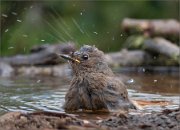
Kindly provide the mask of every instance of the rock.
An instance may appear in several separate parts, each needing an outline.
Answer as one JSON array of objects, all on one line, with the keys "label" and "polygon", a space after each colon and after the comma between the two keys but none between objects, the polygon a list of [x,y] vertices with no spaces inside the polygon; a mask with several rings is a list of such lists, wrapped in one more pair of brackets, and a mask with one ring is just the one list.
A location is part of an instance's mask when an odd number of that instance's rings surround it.
[{"label": "rock", "polygon": [[147,53],[145,51],[137,50],[129,51],[125,49],[119,52],[111,53],[106,54],[106,59],[109,65],[112,66],[138,66],[145,65],[149,62],[146,62],[151,60],[151,56]]}]

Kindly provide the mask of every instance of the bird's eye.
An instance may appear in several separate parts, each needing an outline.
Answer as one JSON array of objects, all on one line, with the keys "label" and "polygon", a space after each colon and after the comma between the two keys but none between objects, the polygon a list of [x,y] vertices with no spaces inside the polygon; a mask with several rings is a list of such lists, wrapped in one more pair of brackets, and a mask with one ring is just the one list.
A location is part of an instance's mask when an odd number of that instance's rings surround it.
[{"label": "bird's eye", "polygon": [[70,52],[70,56],[74,56],[74,51],[72,52]]},{"label": "bird's eye", "polygon": [[87,54],[83,54],[82,57],[83,60],[87,60],[89,57],[89,55]]}]

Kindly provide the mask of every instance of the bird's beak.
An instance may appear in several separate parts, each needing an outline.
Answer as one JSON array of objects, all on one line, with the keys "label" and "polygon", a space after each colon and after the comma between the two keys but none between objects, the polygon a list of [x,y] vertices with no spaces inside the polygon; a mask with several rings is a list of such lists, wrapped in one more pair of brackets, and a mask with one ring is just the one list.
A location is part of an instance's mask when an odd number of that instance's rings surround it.
[{"label": "bird's beak", "polygon": [[71,56],[63,54],[57,54],[60,56],[64,59],[71,61],[73,61],[79,63],[80,63],[80,60],[73,58]]}]

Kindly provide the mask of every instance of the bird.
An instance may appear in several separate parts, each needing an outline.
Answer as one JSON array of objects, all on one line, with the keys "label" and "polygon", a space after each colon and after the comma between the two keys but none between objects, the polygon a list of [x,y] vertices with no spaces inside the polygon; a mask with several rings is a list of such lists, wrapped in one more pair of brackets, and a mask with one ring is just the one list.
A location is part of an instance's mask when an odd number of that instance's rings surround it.
[{"label": "bird", "polygon": [[121,110],[135,109],[136,107],[131,101],[128,96],[128,93],[126,87],[115,75],[108,65],[106,61],[104,52],[100,50],[94,46],[87,45],[83,45],[78,51],[72,52],[72,53],[68,55],[60,54],[61,57],[69,61],[70,65],[71,66],[73,75],[71,83],[69,89],[66,94],[65,97],[65,103],[63,107],[64,107],[65,111],[107,111],[109,112],[117,110]]}]

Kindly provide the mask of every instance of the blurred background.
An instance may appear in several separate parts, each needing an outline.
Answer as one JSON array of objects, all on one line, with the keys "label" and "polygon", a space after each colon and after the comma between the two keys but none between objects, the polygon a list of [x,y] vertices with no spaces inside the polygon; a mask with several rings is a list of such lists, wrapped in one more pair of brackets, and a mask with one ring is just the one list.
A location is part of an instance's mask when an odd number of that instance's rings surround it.
[{"label": "blurred background", "polygon": [[18,53],[24,54],[28,53],[30,48],[35,45],[48,43],[51,44],[62,42],[73,41],[79,46],[83,44],[91,44],[95,45],[99,48],[105,52],[116,51],[120,50],[123,46],[124,41],[126,40],[127,36],[121,29],[121,23],[123,19],[127,17],[131,18],[144,19],[179,19],[179,1],[174,0],[170,0],[162,1],[158,0],[148,1],[149,0],[125,1],[123,0],[117,1],[57,1],[53,0],[45,1],[1,1],[1,39],[0,43],[1,47],[1,55],[13,55]]}]

